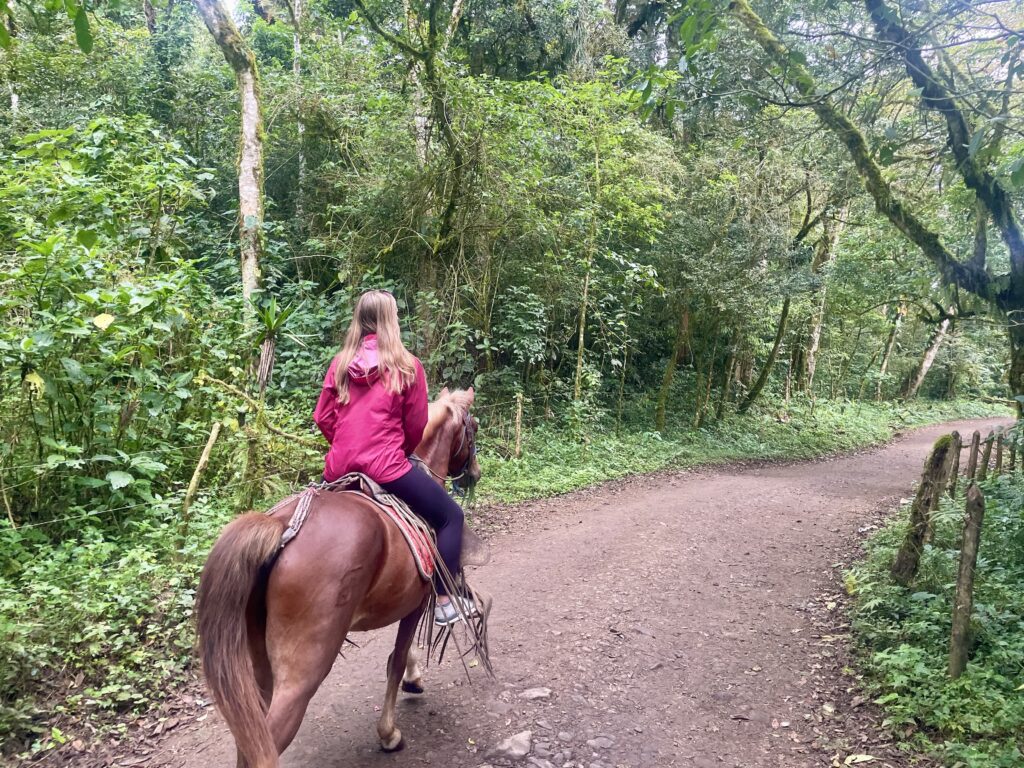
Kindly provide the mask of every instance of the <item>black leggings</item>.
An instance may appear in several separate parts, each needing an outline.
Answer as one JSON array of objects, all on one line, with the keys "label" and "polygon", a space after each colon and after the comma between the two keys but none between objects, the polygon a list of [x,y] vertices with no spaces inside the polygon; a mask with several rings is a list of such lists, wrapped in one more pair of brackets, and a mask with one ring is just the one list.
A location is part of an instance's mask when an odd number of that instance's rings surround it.
[{"label": "black leggings", "polygon": [[[392,481],[380,484],[388,493],[396,495],[407,503],[413,511],[429,523],[436,531],[438,551],[445,565],[453,576],[458,574],[460,567],[464,514],[460,506],[449,496],[447,492],[424,471],[413,467],[407,473]],[[444,594],[444,587],[437,580],[438,592]]]}]

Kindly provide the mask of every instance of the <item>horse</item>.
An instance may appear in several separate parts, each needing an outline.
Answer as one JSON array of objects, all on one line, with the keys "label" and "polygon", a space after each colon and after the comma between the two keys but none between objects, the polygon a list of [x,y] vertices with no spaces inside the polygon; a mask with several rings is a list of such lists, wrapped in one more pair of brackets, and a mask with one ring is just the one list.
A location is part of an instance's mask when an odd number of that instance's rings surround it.
[{"label": "horse", "polygon": [[[246,513],[226,525],[214,545],[202,571],[198,594],[197,619],[202,663],[207,685],[237,744],[237,768],[275,768],[298,730],[312,696],[328,674],[349,632],[378,629],[399,622],[395,645],[387,666],[387,686],[377,731],[383,750],[394,751],[403,747],[403,737],[395,722],[395,707],[400,681],[404,690],[421,694],[423,690],[418,662],[411,650],[416,629],[430,597],[431,586],[421,578],[407,543],[395,523],[385,518],[370,500],[357,494],[320,492],[300,533],[282,550],[280,541],[297,502],[288,503],[272,514]],[[474,448],[478,423],[470,414],[474,394],[472,389],[450,392],[446,387],[429,407],[428,422],[416,453],[434,478],[443,485],[447,476],[458,476],[463,485],[473,485],[481,475]]]}]

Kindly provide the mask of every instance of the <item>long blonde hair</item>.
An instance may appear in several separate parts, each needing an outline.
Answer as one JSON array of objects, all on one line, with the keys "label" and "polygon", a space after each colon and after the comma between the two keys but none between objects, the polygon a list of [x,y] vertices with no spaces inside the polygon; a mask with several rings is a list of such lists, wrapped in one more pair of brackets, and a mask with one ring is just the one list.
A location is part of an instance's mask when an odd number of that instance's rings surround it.
[{"label": "long blonde hair", "polygon": [[387,390],[397,395],[415,381],[415,365],[413,356],[402,344],[396,300],[388,291],[373,290],[360,295],[342,349],[334,359],[336,383],[340,403],[344,404],[349,401],[349,378],[348,367],[359,351],[363,338],[370,334],[376,334],[379,364],[377,368]]}]

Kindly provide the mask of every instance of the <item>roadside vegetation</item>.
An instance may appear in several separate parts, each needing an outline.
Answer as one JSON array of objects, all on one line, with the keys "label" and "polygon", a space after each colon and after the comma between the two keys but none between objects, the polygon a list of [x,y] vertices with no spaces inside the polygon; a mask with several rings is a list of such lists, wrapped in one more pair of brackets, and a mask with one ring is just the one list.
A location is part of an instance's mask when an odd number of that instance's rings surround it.
[{"label": "roadside vegetation", "polygon": [[909,750],[933,753],[946,765],[967,768],[1012,768],[1024,762],[1024,514],[1024,477],[1018,472],[1010,472],[979,482],[986,503],[974,585],[974,606],[970,629],[968,661],[964,675],[952,680],[948,671],[951,623],[964,517],[964,484],[955,499],[944,498],[934,516],[935,536],[924,548],[918,573],[909,588],[895,584],[889,569],[907,529],[907,516],[900,514],[867,541],[865,559],[847,572],[846,584],[853,597],[853,627],[865,674],[865,686],[885,712],[885,724]]}]

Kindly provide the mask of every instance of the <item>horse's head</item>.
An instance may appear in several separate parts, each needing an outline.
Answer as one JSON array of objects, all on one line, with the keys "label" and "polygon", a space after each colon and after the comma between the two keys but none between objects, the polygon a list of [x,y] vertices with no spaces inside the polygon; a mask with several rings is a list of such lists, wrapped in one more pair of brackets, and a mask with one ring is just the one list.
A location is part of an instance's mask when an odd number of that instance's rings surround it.
[{"label": "horse's head", "polygon": [[439,394],[437,399],[430,405],[430,416],[424,443],[431,443],[430,450],[423,456],[435,475],[451,477],[454,487],[465,489],[474,486],[480,478],[481,472],[477,459],[476,437],[479,424],[470,412],[474,398],[474,389],[449,391],[446,386]]}]

